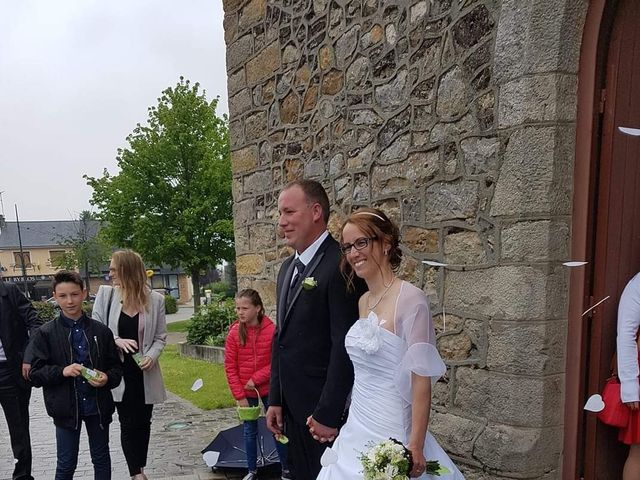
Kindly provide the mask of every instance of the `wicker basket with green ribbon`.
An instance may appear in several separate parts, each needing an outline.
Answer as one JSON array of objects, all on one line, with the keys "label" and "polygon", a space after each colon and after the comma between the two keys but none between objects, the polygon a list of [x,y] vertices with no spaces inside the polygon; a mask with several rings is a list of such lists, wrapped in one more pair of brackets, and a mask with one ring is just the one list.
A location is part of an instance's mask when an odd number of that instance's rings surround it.
[{"label": "wicker basket with green ribbon", "polygon": [[[258,404],[257,406],[249,406],[245,407],[241,406],[236,407],[238,417],[242,421],[253,421],[258,419],[261,412],[261,408]],[[260,395],[257,389],[254,388],[258,396],[258,401],[260,401]]]}]

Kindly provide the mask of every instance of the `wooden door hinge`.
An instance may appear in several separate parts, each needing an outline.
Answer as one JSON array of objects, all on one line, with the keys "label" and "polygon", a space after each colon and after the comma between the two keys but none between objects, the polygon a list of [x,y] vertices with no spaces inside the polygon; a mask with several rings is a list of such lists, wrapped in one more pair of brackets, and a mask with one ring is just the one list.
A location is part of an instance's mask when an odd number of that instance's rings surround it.
[{"label": "wooden door hinge", "polygon": [[604,88],[600,90],[599,107],[599,113],[603,115],[605,107],[606,101],[606,88],[605,90]]}]

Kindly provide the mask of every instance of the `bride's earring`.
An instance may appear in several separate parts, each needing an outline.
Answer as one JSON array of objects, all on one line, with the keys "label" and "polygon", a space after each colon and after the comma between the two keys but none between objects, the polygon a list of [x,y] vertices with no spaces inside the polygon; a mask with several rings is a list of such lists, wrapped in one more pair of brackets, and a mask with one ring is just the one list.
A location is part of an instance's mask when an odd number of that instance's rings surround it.
[{"label": "bride's earring", "polygon": [[387,256],[389,252],[388,250],[385,250],[384,253],[385,256]]}]

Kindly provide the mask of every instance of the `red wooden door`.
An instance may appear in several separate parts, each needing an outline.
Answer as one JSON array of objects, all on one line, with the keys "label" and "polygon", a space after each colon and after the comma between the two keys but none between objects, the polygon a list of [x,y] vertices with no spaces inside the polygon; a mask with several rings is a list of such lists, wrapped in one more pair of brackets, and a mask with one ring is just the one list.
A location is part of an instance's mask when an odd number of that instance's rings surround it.
[{"label": "red wooden door", "polygon": [[[609,295],[609,300],[595,310],[591,318],[584,321],[591,321],[588,366],[587,395],[599,392],[609,374],[610,360],[615,348],[617,309],[619,298],[626,284],[640,269],[640,137],[632,137],[619,131],[619,126],[640,128],[640,2],[636,0],[621,0],[618,4],[611,34],[607,60],[600,159],[596,171],[597,179],[596,218],[592,224],[595,228],[595,246],[591,263],[592,304]],[[625,446],[617,442],[617,430],[599,423],[593,415],[585,415],[585,432],[584,479],[619,479],[627,450]]]}]

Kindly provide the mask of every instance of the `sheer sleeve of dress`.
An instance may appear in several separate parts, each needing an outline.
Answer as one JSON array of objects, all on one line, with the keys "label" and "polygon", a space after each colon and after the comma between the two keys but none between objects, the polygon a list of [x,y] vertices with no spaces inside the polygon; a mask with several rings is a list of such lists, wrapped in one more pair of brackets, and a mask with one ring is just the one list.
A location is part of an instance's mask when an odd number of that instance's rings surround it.
[{"label": "sheer sleeve of dress", "polygon": [[406,342],[406,349],[395,373],[396,383],[399,392],[405,401],[410,403],[412,399],[411,374],[414,373],[419,376],[431,377],[433,384],[445,373],[446,367],[437,350],[435,332],[426,296],[424,292],[404,281],[398,300],[395,324],[396,334]]}]

